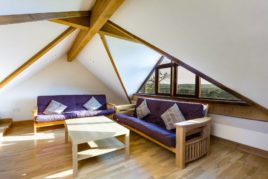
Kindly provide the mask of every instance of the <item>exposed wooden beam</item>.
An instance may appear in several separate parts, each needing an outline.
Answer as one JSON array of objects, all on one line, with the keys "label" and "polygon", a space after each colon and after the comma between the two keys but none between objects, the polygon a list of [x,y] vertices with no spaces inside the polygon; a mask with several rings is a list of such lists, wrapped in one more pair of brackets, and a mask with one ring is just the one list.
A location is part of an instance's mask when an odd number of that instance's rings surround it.
[{"label": "exposed wooden beam", "polygon": [[12,15],[8,15],[0,16],[0,25],[12,24],[16,23],[20,23],[27,22],[45,20],[56,19],[71,18],[78,17],[89,16],[91,12],[87,11],[70,11],[68,12],[56,12],[44,13],[26,14]]},{"label": "exposed wooden beam", "polygon": [[248,104],[254,106],[262,111],[267,114],[268,114],[268,108],[259,104],[245,96],[233,90],[217,81],[201,72],[198,70],[190,66],[179,59],[173,56],[159,48],[144,40],[129,32],[123,28],[116,24],[110,21],[106,22],[108,23],[124,33],[125,33],[134,38],[141,43],[165,56],[173,61],[173,62],[178,63],[185,68],[190,71],[219,87],[229,93],[235,96],[244,101]]},{"label": "exposed wooden beam", "polygon": [[104,34],[105,35],[106,35],[122,39],[135,42],[137,43],[141,43],[127,34],[121,31],[114,26],[109,23],[107,23],[101,28],[100,32]]},{"label": "exposed wooden beam", "polygon": [[123,88],[123,90],[130,104],[131,102],[131,100],[128,94],[123,82],[118,70],[115,63],[110,51],[105,38],[103,34],[100,34],[100,36],[106,51],[109,57],[110,61],[117,76],[117,78],[118,78],[122,88]]},{"label": "exposed wooden beam", "polygon": [[81,17],[68,18],[60,19],[55,19],[49,20],[49,21],[65,25],[77,28],[83,30],[88,30],[90,25],[90,16],[85,16]]},{"label": "exposed wooden beam", "polygon": [[83,48],[91,39],[95,34],[99,32],[99,31],[102,27],[123,2],[125,0],[97,0],[91,11],[90,24],[89,29],[87,30],[81,30],[75,40],[72,46],[72,47],[68,53],[68,61],[73,61],[78,54]]},{"label": "exposed wooden beam", "polygon": [[0,84],[0,88],[2,88],[10,82],[19,75],[33,64],[49,51],[51,49],[61,42],[64,39],[76,29],[72,27],[70,27],[55,39],[42,49],[33,56],[16,70],[3,80],[2,81]]}]

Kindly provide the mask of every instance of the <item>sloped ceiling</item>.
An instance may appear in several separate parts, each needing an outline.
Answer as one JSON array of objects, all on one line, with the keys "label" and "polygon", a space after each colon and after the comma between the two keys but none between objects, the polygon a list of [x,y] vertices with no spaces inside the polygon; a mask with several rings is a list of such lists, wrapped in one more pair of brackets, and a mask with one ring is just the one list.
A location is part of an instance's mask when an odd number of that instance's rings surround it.
[{"label": "sloped ceiling", "polygon": [[223,84],[262,105],[268,108],[268,86],[267,82],[268,76],[267,70],[268,62],[267,58],[268,34],[268,2],[263,0],[257,2],[249,0],[241,0],[233,1],[229,0],[223,1],[213,1],[209,0],[199,1],[190,0],[186,1],[180,0],[171,0],[167,1],[159,0],[152,0],[148,1],[140,0],[126,0],[116,13],[112,16],[111,20],[122,27],[134,34],[165,51]]},{"label": "sloped ceiling", "polygon": [[19,0],[12,0],[4,1],[6,0],[1,0],[0,11],[0,15],[10,15],[17,14],[38,13],[54,12],[75,11],[86,11],[90,9],[92,9],[91,8],[95,2],[95,0],[68,0],[70,1],[62,0],[55,0],[57,1],[49,0],[29,0],[25,1]]},{"label": "sloped ceiling", "polygon": [[96,34],[92,39],[84,48],[77,57],[77,58],[81,63],[85,65],[88,70],[92,73],[112,91],[125,102],[127,103],[128,100],[120,83],[119,79],[118,79],[111,63],[108,55],[106,51],[99,35],[100,34]]},{"label": "sloped ceiling", "polygon": [[[0,26],[0,50],[1,48],[0,57],[0,81],[6,77],[20,66],[25,62],[32,56],[41,49],[63,32],[66,28],[66,26],[55,24],[51,22],[41,21],[39,22],[33,22],[29,23],[12,25],[4,26]],[[2,89],[1,88],[0,93],[19,83],[21,83],[52,62],[65,55],[69,49],[72,43],[77,32],[74,32],[57,45],[21,74],[10,83]],[[20,29],[19,31],[16,29]]]},{"label": "sloped ceiling", "polygon": [[137,92],[137,91],[141,85],[162,55],[158,53],[142,44],[124,40],[108,36],[105,36],[110,51],[121,77],[129,96],[130,96]]},{"label": "sloped ceiling", "polygon": [[[7,25],[0,25],[0,47],[1,51],[0,56],[0,82],[24,63],[31,57],[40,50],[62,33],[62,32],[68,28],[68,27],[54,23],[45,21],[38,22],[34,22],[17,24]],[[9,65],[4,65],[8,62]]]}]

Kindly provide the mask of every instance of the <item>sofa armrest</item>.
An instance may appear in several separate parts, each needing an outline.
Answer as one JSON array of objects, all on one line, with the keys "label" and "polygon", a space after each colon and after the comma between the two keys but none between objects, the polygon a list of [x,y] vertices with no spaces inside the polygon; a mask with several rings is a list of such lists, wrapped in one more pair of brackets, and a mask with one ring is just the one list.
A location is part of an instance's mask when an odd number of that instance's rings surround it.
[{"label": "sofa armrest", "polygon": [[210,124],[211,120],[211,118],[209,117],[204,117],[202,118],[198,118],[190,120],[180,122],[175,124],[176,126],[176,128],[183,128],[187,131],[186,132],[193,129],[201,127],[205,127],[206,125]]},{"label": "sofa armrest", "polygon": [[38,111],[37,108],[34,108],[32,111],[32,115],[34,118],[38,115]]},{"label": "sofa armrest", "polygon": [[135,110],[135,106],[137,105],[133,104],[126,104],[124,105],[116,105],[115,108],[116,113],[126,114],[133,115],[133,114]]},{"label": "sofa armrest", "polygon": [[107,103],[106,106],[107,104],[107,109],[115,109],[116,104],[112,103]]},{"label": "sofa armrest", "polygon": [[[211,118],[207,117],[202,117],[204,118],[199,118],[176,123],[176,165],[181,169],[185,167],[185,163],[195,160],[209,153],[210,143],[210,130]],[[187,136],[191,135],[196,133],[201,133],[201,135],[192,139],[188,140],[186,140]]]}]

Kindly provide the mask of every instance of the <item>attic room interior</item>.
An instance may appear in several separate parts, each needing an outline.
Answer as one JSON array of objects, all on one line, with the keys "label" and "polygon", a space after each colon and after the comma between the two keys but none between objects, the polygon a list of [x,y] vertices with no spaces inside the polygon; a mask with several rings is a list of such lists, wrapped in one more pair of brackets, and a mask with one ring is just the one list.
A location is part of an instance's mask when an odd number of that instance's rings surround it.
[{"label": "attic room interior", "polygon": [[36,179],[77,178],[94,179],[127,178],[153,179],[238,178],[268,179],[268,87],[267,82],[268,10],[268,1],[228,1],[136,0],[78,0],[68,1],[30,0],[26,1],[10,0],[0,2],[0,172],[0,179],[31,178]]}]

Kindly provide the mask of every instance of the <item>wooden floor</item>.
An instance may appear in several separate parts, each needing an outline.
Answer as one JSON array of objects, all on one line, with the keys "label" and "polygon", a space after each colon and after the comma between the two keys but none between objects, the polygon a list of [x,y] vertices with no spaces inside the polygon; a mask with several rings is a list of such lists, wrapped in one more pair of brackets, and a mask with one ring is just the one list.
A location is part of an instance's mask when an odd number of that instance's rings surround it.
[{"label": "wooden floor", "polygon": [[[175,166],[175,159],[174,154],[154,144],[147,140],[132,133],[131,136],[131,158],[127,161],[124,160],[124,150],[98,157],[89,159],[81,162],[79,166],[78,178],[95,179],[151,179],[198,178],[211,179],[215,178],[238,179],[250,178],[262,179],[268,179],[268,160],[260,157],[251,155],[237,150],[231,146],[218,140],[212,140],[212,149],[209,156],[188,165],[186,169],[179,171]],[[0,145],[0,179],[37,178],[72,178],[71,159],[71,144],[64,144],[64,131],[62,127],[54,129],[48,129],[40,131],[36,139],[33,135],[33,127],[29,124],[20,124],[19,126],[14,125],[4,138]]]}]

